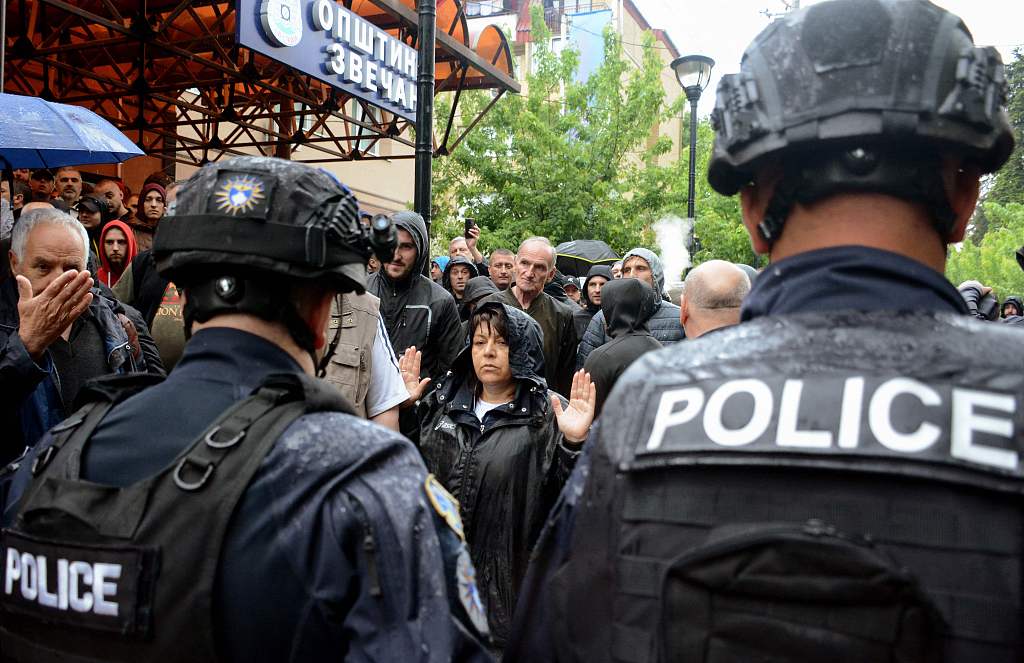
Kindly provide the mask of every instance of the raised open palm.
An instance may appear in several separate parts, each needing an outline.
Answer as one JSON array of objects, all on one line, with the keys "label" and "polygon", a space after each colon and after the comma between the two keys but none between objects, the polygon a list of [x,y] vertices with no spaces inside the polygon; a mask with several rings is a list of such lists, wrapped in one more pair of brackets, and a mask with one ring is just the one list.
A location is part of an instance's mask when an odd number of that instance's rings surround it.
[{"label": "raised open palm", "polygon": [[563,409],[560,398],[556,395],[552,395],[552,402],[558,426],[563,435],[570,443],[579,444],[585,441],[590,427],[593,421],[596,407],[596,389],[588,373],[581,369],[574,374],[570,391],[569,404]]}]

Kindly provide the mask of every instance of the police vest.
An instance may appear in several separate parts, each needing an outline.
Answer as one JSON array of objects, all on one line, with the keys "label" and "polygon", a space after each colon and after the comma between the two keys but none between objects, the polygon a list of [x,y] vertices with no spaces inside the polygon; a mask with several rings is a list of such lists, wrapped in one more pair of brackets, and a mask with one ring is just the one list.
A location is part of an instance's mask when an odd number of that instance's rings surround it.
[{"label": "police vest", "polygon": [[772,660],[1020,661],[1023,651],[1022,581],[1024,464],[1024,336],[1010,329],[947,314],[813,314],[761,319],[641,359],[617,386],[603,412],[584,495],[579,499],[570,547],[572,560],[552,581],[553,641],[561,659],[618,662]]},{"label": "police vest", "polygon": [[327,338],[331,339],[330,343],[331,359],[326,368],[325,379],[338,388],[360,417],[367,418],[366,400],[371,378],[372,368],[373,346],[379,321],[380,300],[371,294],[357,295],[352,292],[335,296],[332,305]]},{"label": "police vest", "polygon": [[7,660],[36,663],[71,661],[76,663],[126,661],[201,662],[218,660],[213,632],[213,587],[222,545],[232,512],[270,448],[292,422],[309,411],[352,411],[336,391],[304,375],[272,375],[254,394],[231,407],[182,453],[172,465],[156,475],[126,487],[99,485],[80,478],[80,459],[91,434],[112,407],[139,389],[138,377],[101,381],[88,395],[93,400],[52,431],[54,442],[35,461],[32,481],[22,497],[13,526],[2,533],[3,585],[1,595],[0,649]]}]

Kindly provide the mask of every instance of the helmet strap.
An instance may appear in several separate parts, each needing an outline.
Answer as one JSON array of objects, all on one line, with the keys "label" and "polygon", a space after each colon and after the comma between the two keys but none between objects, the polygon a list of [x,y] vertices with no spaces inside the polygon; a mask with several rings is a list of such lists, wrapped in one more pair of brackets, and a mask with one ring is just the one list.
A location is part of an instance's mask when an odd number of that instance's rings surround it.
[{"label": "helmet strap", "polygon": [[839,193],[880,193],[925,205],[932,217],[935,229],[945,239],[952,231],[956,216],[947,196],[942,178],[942,161],[937,155],[919,152],[903,145],[901,153],[858,147],[816,155],[804,153],[791,156],[783,165],[785,174],[776,186],[763,218],[758,225],[758,231],[770,246],[781,236],[785,222],[797,203],[807,205]]},{"label": "helmet strap", "polygon": [[242,313],[252,315],[270,322],[279,322],[283,324],[296,344],[310,355],[315,368],[318,364],[315,349],[315,336],[306,321],[302,319],[294,305],[289,280],[278,277],[273,279],[247,277],[239,274],[222,274],[187,287],[186,303],[183,309],[186,339],[191,338],[191,327],[194,322],[205,322],[218,315],[230,313]]}]

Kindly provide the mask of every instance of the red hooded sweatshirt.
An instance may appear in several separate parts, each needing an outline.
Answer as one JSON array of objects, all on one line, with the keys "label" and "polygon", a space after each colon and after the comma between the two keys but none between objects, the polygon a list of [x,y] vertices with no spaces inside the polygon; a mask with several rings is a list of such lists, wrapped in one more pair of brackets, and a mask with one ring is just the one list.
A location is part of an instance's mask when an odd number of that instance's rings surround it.
[{"label": "red hooded sweatshirt", "polygon": [[[98,281],[112,288],[117,282],[125,269],[135,257],[139,251],[134,233],[129,225],[119,220],[112,220],[103,226],[100,234],[99,245],[99,254],[100,266],[97,270],[96,276]],[[120,267],[114,267],[108,261],[105,250],[105,241],[107,233],[111,228],[116,228],[122,231],[127,239],[127,254],[124,261]]]}]

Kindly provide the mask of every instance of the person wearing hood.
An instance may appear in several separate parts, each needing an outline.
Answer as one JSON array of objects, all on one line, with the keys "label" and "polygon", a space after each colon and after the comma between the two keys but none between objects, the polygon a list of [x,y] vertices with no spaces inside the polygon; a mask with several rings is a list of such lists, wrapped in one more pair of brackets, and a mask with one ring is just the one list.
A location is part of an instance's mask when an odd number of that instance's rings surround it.
[{"label": "person wearing hood", "polygon": [[449,261],[443,272],[441,284],[454,298],[457,306],[461,306],[466,285],[470,279],[479,276],[477,269],[471,260],[461,256],[457,256]]},{"label": "person wearing hood", "polygon": [[100,266],[96,273],[98,282],[111,288],[117,283],[129,263],[134,259],[138,252],[136,240],[132,229],[125,223],[119,220],[114,220],[107,223],[100,232],[99,249],[99,258]]},{"label": "person wearing hood", "polygon": [[603,286],[614,278],[610,267],[606,265],[595,265],[590,269],[584,282],[581,294],[580,309],[574,312],[574,322],[578,338],[582,339],[592,318],[601,310],[601,294]]},{"label": "person wearing hood", "polygon": [[153,240],[158,224],[165,214],[166,210],[166,193],[164,188],[159,184],[152,182],[144,185],[139,195],[139,199],[134,221],[131,224],[140,251],[148,251],[152,246]]},{"label": "person wearing hood", "polygon": [[[424,268],[429,258],[429,242],[425,223],[419,214],[409,211],[400,211],[391,216],[398,235],[398,244],[391,261],[384,264],[380,271],[370,276],[367,283],[367,291],[380,299],[380,312],[396,355],[401,357],[410,346],[422,353],[420,377],[436,380],[451,366],[464,344],[461,322],[456,304],[451,294],[423,274]],[[402,412],[400,426],[402,433],[415,441],[419,431],[411,408]]]},{"label": "person wearing hood", "polygon": [[1008,296],[1002,304],[1001,317],[1003,323],[1019,326],[1024,324],[1024,303],[1019,296]]},{"label": "person wearing hood", "polygon": [[[658,299],[655,312],[648,322],[652,335],[665,346],[684,340],[685,334],[680,321],[680,309],[678,305],[663,300],[665,279],[663,263],[656,254],[646,248],[635,248],[623,255],[622,278],[636,278],[645,282],[654,289]],[[609,337],[606,330],[605,319],[602,311],[598,311],[591,320],[580,342],[577,357],[577,367],[583,367],[590,352],[608,341]]]},{"label": "person wearing hood", "polygon": [[[457,500],[495,646],[503,648],[507,640],[518,592],[527,569],[530,553],[546,517],[573,467],[594,416],[595,389],[584,371],[575,373],[569,401],[548,390],[544,376],[541,330],[536,320],[512,306],[487,300],[475,310],[470,320],[471,337],[450,371],[420,404],[420,449],[427,467]],[[414,369],[403,356],[402,370]]]},{"label": "person wearing hood", "polygon": [[430,272],[431,278],[435,283],[441,284],[444,272],[450,260],[450,258],[446,256],[436,256],[431,262],[431,268]]},{"label": "person wearing hood", "polygon": [[611,340],[589,354],[583,369],[591,376],[597,392],[597,399],[595,416],[599,416],[605,401],[618,379],[635,360],[645,353],[664,347],[650,332],[647,323],[657,309],[657,298],[653,289],[643,281],[632,277],[611,281],[601,290],[601,309],[608,326],[608,334]]},{"label": "person wearing hood", "polygon": [[565,289],[567,278],[560,272],[556,269],[552,278],[544,286],[543,291],[554,299],[559,303],[568,306],[572,305],[573,301],[569,297]]},{"label": "person wearing hood", "polygon": [[460,316],[463,321],[464,330],[468,336],[469,324],[469,320],[476,307],[482,299],[489,296],[501,292],[489,276],[478,276],[471,279],[467,282],[461,303],[460,310]]}]

